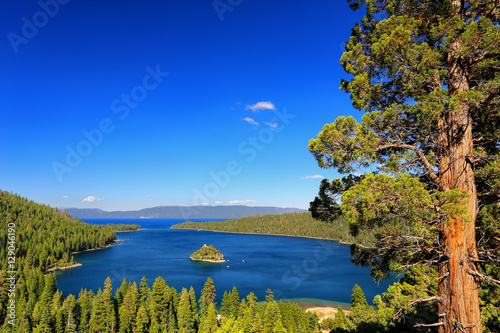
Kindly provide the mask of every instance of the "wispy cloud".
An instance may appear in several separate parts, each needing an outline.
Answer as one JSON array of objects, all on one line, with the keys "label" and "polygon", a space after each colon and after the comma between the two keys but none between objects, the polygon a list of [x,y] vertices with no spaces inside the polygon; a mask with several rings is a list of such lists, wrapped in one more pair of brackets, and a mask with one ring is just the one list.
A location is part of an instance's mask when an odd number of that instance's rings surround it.
[{"label": "wispy cloud", "polygon": [[85,202],[89,202],[100,201],[104,200],[104,198],[100,198],[93,196],[89,196],[80,201],[81,203]]},{"label": "wispy cloud", "polygon": [[269,126],[273,128],[277,128],[278,126],[278,124],[276,123],[272,123],[264,122],[264,124]]},{"label": "wispy cloud", "polygon": [[255,103],[257,104],[250,105],[246,105],[246,110],[251,110],[254,112],[258,112],[262,110],[273,110],[275,109],[275,105],[269,101],[263,101],[259,102]]},{"label": "wispy cloud", "polygon": [[245,121],[252,125],[259,126],[259,123],[252,119],[253,118],[246,117],[245,118],[241,118]]},{"label": "wispy cloud", "polygon": [[67,199],[69,197],[66,195],[62,195],[61,198]]},{"label": "wispy cloud", "polygon": [[302,179],[324,179],[325,177],[321,175],[314,175],[310,176],[300,177]]},{"label": "wispy cloud", "polygon": [[234,201],[229,201],[228,204],[243,204],[248,203],[255,202],[255,200],[232,200]]}]

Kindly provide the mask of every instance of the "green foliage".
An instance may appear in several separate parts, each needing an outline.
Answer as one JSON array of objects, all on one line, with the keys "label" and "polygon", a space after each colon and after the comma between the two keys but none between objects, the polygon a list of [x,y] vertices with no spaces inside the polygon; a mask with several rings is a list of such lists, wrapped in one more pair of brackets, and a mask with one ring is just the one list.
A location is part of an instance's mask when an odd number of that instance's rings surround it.
[{"label": "green foliage", "polygon": [[345,177],[334,179],[330,183],[326,178],[321,181],[319,192],[317,197],[310,204],[309,210],[313,218],[319,220],[327,222],[333,222],[337,220],[341,217],[340,203],[341,195],[352,186],[360,181],[364,177],[349,175]]},{"label": "green foliage", "polygon": [[255,216],[223,221],[199,222],[186,222],[178,224],[174,224],[171,228],[176,229],[186,229],[238,233],[265,234],[318,238],[333,240],[349,243],[356,243],[368,246],[374,244],[374,240],[371,231],[361,231],[357,237],[353,237],[349,232],[349,223],[343,218],[332,219],[329,224],[322,223],[312,217],[310,213],[289,213],[291,214],[273,215]]},{"label": "green foliage", "polygon": [[424,265],[418,265],[411,268],[405,276],[400,281],[393,284],[388,289],[382,296],[378,295],[374,298],[374,303],[377,309],[378,323],[384,327],[392,327],[394,331],[403,330],[408,326],[413,327],[415,324],[425,322],[434,322],[437,318],[437,307],[435,303],[421,302],[415,300],[425,300],[437,294],[437,270]]},{"label": "green foliage", "polygon": [[[64,256],[68,262],[71,253],[77,252],[89,249],[103,247],[109,245],[116,237],[114,230],[109,226],[100,226],[84,223],[78,220],[72,219],[70,215],[56,210],[46,205],[40,205],[19,196],[0,190],[0,220],[6,222],[0,224],[0,251],[3,258],[7,257],[7,246],[8,224],[15,223],[16,245],[16,267],[18,271],[22,271],[24,267],[45,270],[52,266],[62,262]],[[1,260],[0,269],[7,270],[7,260]]]},{"label": "green foliage", "polygon": [[206,317],[209,305],[214,303],[214,302],[216,295],[216,291],[213,280],[211,278],[207,278],[207,281],[206,281],[202,290],[201,293],[198,303],[199,303],[200,310],[200,314],[201,318],[202,318]]},{"label": "green foliage", "polygon": [[[417,305],[411,304],[411,297],[422,297],[417,290],[423,290],[418,265],[424,263],[441,269],[441,288],[434,294],[443,297],[439,311],[447,313],[440,319],[448,332],[460,322],[458,306],[451,305],[451,295],[466,295],[476,298],[475,290],[482,288],[481,297],[490,303],[482,303],[483,329],[492,330],[499,315],[490,304],[495,303],[496,287],[486,284],[498,274],[496,269],[500,262],[500,216],[498,207],[500,194],[500,69],[500,8],[497,1],[451,1],[349,0],[352,9],[366,9],[366,15],[353,29],[340,63],[351,78],[341,81],[341,88],[350,94],[353,106],[364,113],[360,123],[350,116],[337,118],[332,124],[326,124],[316,138],[309,141],[309,149],[321,168],[336,168],[340,173],[374,170],[359,182],[327,193],[328,185],[323,182],[319,191],[327,194],[318,198],[311,207],[320,211],[318,218],[325,220],[321,213],[338,214],[338,200],[331,200],[335,195],[342,194],[340,206],[343,217],[349,221],[353,233],[377,227],[375,247],[368,249],[352,246],[353,261],[357,264],[371,267],[373,276],[378,279],[387,277],[391,271],[403,271],[417,275],[411,284],[395,284],[385,297],[377,300],[381,322],[395,324],[396,315],[413,317]],[[455,272],[446,262],[458,262],[470,276],[464,286],[447,283]],[[470,320],[464,324],[475,325],[478,317],[478,308],[466,310]],[[426,323],[437,318],[424,315],[428,309],[418,308],[421,322]],[[450,239],[457,249],[447,244]],[[427,281],[429,287],[437,281]],[[481,208],[476,220],[477,207]],[[478,241],[474,244],[474,231]],[[469,258],[459,253],[468,253]]]},{"label": "green foliage", "polygon": [[200,249],[190,255],[190,259],[194,260],[209,261],[213,261],[222,262],[224,261],[224,257],[222,253],[212,245],[213,244],[209,245],[204,244]]}]

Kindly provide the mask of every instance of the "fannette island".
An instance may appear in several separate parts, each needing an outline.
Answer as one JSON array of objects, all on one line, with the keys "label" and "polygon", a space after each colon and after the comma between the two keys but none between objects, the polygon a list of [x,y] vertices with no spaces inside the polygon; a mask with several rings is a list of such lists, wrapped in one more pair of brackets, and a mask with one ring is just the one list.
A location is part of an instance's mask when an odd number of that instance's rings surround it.
[{"label": "fannette island", "polygon": [[209,262],[216,263],[220,263],[225,262],[223,254],[211,244],[211,245],[207,246],[205,243],[200,249],[190,255],[190,260]]}]

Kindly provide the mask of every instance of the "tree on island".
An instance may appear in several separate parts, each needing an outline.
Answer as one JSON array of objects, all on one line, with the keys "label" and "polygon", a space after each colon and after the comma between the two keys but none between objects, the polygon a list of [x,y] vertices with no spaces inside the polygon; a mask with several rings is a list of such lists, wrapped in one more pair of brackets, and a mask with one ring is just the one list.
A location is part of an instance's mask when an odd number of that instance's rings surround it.
[{"label": "tree on island", "polygon": [[224,257],[220,251],[215,248],[212,244],[207,246],[205,243],[200,249],[190,255],[190,259],[198,261],[220,262],[225,262]]},{"label": "tree on island", "polygon": [[[438,326],[440,332],[481,332],[479,289],[487,283],[498,283],[500,232],[500,111],[500,3],[494,0],[488,1],[473,0],[467,1],[349,0],[351,8],[356,9],[365,6],[367,15],[353,29],[341,61],[342,66],[353,78],[342,81],[341,88],[350,94],[354,107],[365,113],[360,124],[352,117],[338,117],[334,123],[325,125],[316,138],[310,141],[309,148],[322,168],[335,168],[341,173],[365,172],[373,168],[383,173],[368,173],[345,186],[333,186],[341,195],[340,212],[351,224],[352,232],[387,225],[392,226],[379,234],[376,247],[372,249],[352,248],[356,263],[371,266],[374,277],[381,279],[388,276],[391,271],[404,271],[421,263],[438,269],[438,294],[417,301],[437,302],[440,321],[419,326]],[[325,212],[320,199],[313,206]],[[335,185],[343,185],[337,180]]]}]

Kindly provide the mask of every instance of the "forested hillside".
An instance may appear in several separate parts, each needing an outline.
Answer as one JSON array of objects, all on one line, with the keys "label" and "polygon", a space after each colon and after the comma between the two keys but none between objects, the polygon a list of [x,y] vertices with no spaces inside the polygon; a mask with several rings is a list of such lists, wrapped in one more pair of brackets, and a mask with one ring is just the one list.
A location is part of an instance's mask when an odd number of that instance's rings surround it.
[{"label": "forested hillside", "polygon": [[78,296],[64,295],[56,289],[57,283],[55,274],[45,272],[54,265],[63,265],[71,260],[71,254],[75,252],[110,245],[116,237],[115,231],[136,230],[138,225],[92,225],[73,219],[67,214],[7,192],[0,192],[0,251],[1,255],[0,286],[0,332],[5,333],[23,332],[46,333],[103,332],[222,332],[240,331],[251,332],[318,332],[318,318],[293,303],[275,302],[271,292],[266,301],[257,303],[257,298],[252,294],[240,300],[236,287],[231,293],[226,292],[221,305],[221,317],[215,306],[215,288],[212,280],[208,279],[197,301],[193,287],[188,291],[185,287],[180,293],[169,287],[163,278],[158,277],[150,288],[144,277],[139,284],[125,280],[115,293],[109,277],[104,283],[104,288],[96,291],[82,290]]},{"label": "forested hillside", "polygon": [[348,243],[357,243],[366,246],[370,246],[374,244],[374,231],[365,231],[354,237],[349,232],[349,223],[340,218],[330,223],[326,223],[313,219],[310,213],[289,213],[291,214],[254,216],[224,221],[198,222],[186,222],[173,225],[172,228],[177,229],[188,229],[240,233],[263,234],[306,237],[323,238]]}]

